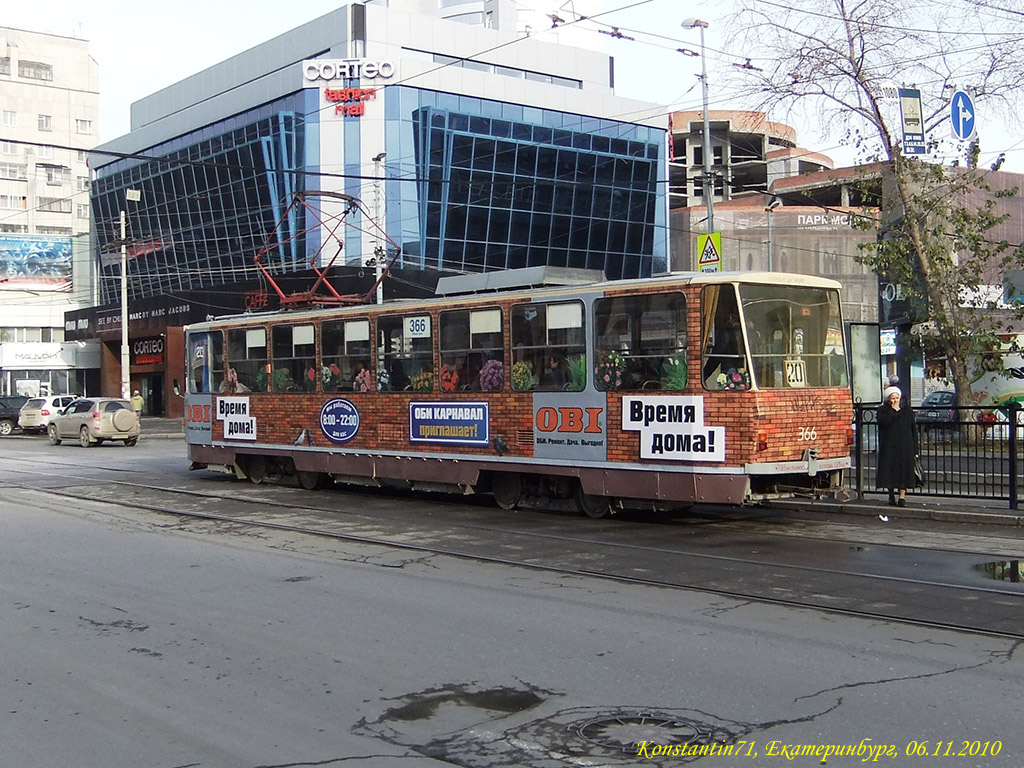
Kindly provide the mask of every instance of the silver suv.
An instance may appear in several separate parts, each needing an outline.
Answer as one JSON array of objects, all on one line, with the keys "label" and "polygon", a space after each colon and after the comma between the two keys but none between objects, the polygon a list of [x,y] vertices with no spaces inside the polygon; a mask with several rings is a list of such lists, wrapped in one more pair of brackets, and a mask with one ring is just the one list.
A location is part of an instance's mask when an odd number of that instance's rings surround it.
[{"label": "silver suv", "polygon": [[58,414],[47,427],[51,445],[58,445],[64,440],[77,439],[83,447],[94,447],[107,440],[123,441],[126,446],[133,446],[137,443],[141,430],[139,419],[129,400],[117,398],[83,398],[75,401]]},{"label": "silver suv", "polygon": [[57,395],[30,399],[22,407],[19,412],[18,425],[25,432],[46,432],[49,424],[61,409],[65,408],[79,397],[75,395]]}]

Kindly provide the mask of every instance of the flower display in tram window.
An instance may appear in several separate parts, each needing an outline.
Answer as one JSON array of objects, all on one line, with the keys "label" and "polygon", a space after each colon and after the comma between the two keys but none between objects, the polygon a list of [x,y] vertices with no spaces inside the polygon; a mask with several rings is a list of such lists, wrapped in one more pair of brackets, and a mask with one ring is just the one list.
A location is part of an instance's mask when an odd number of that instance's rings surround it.
[{"label": "flower display in tram window", "polygon": [[517,362],[512,366],[511,373],[511,380],[513,388],[517,391],[527,391],[533,389],[534,385],[534,380],[532,371],[526,362]]},{"label": "flower display in tram window", "polygon": [[294,383],[290,369],[283,367],[273,369],[271,376],[272,392],[287,392],[293,387]]},{"label": "flower display in tram window", "polygon": [[341,387],[343,383],[343,378],[341,370],[336,364],[333,363],[328,366],[323,366],[321,370],[322,384],[324,391],[338,391]]},{"label": "flower display in tram window", "polygon": [[503,390],[505,378],[504,371],[504,366],[501,360],[492,359],[485,363],[481,370],[479,379],[481,390],[490,392]]},{"label": "flower display in tram window", "polygon": [[681,391],[686,389],[688,378],[688,365],[684,354],[675,354],[668,357],[664,362],[662,366],[660,385],[662,390],[671,391]]},{"label": "flower display in tram window", "polygon": [[368,392],[372,391],[373,385],[373,380],[369,369],[364,369],[355,376],[355,383],[357,391],[362,392]]},{"label": "flower display in tram window", "polygon": [[411,380],[412,390],[422,392],[431,391],[433,388],[433,374],[429,371],[421,371],[413,376]]},{"label": "flower display in tram window", "polygon": [[440,387],[442,391],[449,392],[454,392],[458,390],[459,376],[454,366],[447,364],[441,366],[440,377]]},{"label": "flower display in tram window", "polygon": [[625,368],[625,361],[621,354],[614,350],[598,350],[596,354],[595,379],[597,387],[604,390],[619,389],[622,385],[622,374]]},{"label": "flower display in tram window", "polygon": [[719,389],[739,391],[749,389],[750,385],[750,381],[749,374],[741,367],[739,368],[731,368],[728,372],[719,374],[716,379]]},{"label": "flower display in tram window", "polygon": [[377,369],[377,390],[383,392],[390,391],[391,387],[390,380],[390,376],[387,370],[381,367]]}]

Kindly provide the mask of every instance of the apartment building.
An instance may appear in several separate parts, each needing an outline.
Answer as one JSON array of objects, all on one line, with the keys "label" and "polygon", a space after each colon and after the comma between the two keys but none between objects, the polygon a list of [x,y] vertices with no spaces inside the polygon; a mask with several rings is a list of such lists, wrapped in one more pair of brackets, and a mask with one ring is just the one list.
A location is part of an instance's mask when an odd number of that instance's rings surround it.
[{"label": "apartment building", "polygon": [[0,246],[0,393],[29,395],[87,391],[90,375],[99,368],[98,345],[65,341],[64,312],[91,303],[94,271],[89,246],[90,221],[88,152],[96,143],[98,116],[98,64],[90,57],[86,40],[0,27]]}]

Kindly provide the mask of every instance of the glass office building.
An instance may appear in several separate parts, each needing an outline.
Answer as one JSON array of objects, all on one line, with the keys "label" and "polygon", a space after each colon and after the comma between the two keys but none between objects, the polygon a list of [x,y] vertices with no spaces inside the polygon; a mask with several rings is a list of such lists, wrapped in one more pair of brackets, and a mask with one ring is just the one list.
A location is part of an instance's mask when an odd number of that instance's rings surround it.
[{"label": "glass office building", "polygon": [[[663,131],[564,113],[402,87],[396,99],[389,100],[388,123],[396,128],[395,142],[403,154],[415,157],[415,186],[393,182],[400,205],[388,211],[388,225],[394,221],[404,249],[424,267],[460,271],[486,271],[545,265],[600,269],[611,279],[644,276],[666,270],[664,249],[655,250],[656,230],[664,230],[664,218],[658,218],[658,170],[664,168]],[[404,152],[404,144],[412,142],[412,152]]]},{"label": "glass office building", "polygon": [[[399,266],[409,282],[389,282],[390,295],[402,295],[406,285],[431,286],[440,275],[548,265],[602,270],[611,279],[651,276],[668,270],[667,204],[667,114],[658,106],[617,96],[612,87],[614,66],[610,56],[495,29],[469,26],[403,9],[400,1],[370,2],[348,5],[132,104],[132,132],[97,148],[91,159],[94,176],[91,193],[101,308],[70,319],[77,338],[98,338],[110,347],[104,360],[115,360],[121,284],[120,252],[123,241],[129,255],[127,277],[132,337],[166,334],[156,320],[173,329],[207,315],[276,306],[248,294],[266,291],[254,258],[267,241],[276,244],[261,261],[275,277],[300,282],[333,259],[332,279],[341,292],[359,292],[374,271],[366,269],[381,244],[370,215],[402,250]],[[339,234],[309,211],[288,206],[299,192],[320,190],[348,195],[363,201]],[[337,253],[324,247],[336,233],[345,243]],[[120,212],[125,211],[127,238],[120,237]]]},{"label": "glass office building", "polygon": [[[440,271],[482,271],[544,265],[600,269],[611,279],[649,276],[666,270],[664,186],[657,183],[665,166],[663,131],[654,128],[401,86],[387,101],[386,153],[413,159],[397,174],[384,178],[385,228],[406,253],[402,263]],[[306,221],[280,221],[287,200],[296,191],[325,186],[316,173],[306,174],[306,142],[310,95],[303,92],[183,136],[146,151],[154,160],[123,159],[105,167],[92,189],[96,221],[118,223],[127,188],[139,190],[141,199],[130,209],[130,299],[226,284],[257,277],[253,256],[278,226],[278,240],[289,242],[267,266],[279,275],[308,269],[307,259],[321,241],[306,243],[301,234]],[[102,260],[101,295],[104,303],[118,301],[121,270],[113,237]],[[354,263],[367,254],[348,253],[345,262]],[[359,184],[351,192],[358,197],[364,192]]]},{"label": "glass office building", "polygon": [[[120,211],[128,208],[129,301],[252,280],[258,275],[253,257],[275,228],[287,198],[304,184],[304,94],[300,92],[276,103],[235,116],[218,125],[191,132],[146,151],[158,160],[123,159],[106,166],[93,184],[92,197],[95,220],[119,228]],[[120,240],[112,232],[109,241],[99,244],[101,264],[101,299],[105,304],[120,302]],[[270,267],[280,274],[308,268],[296,242]],[[139,191],[138,202],[126,202],[127,189]]]}]

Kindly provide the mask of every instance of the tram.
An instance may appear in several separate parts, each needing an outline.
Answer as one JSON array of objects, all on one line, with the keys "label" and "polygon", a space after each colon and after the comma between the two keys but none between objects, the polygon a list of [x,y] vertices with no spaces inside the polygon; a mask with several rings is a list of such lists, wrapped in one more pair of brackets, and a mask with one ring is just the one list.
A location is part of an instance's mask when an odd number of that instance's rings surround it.
[{"label": "tram", "polygon": [[488,494],[504,509],[544,504],[571,504],[595,519],[624,508],[679,509],[696,503],[749,504],[799,493],[836,493],[850,464],[852,403],[838,282],[818,277],[773,273],[683,273],[648,279],[604,281],[600,273],[540,267],[440,279],[435,297],[339,307],[296,309],[219,318],[186,327],[186,435],[191,468],[229,472],[258,483],[276,476],[294,476],[305,489],[329,482]]}]

